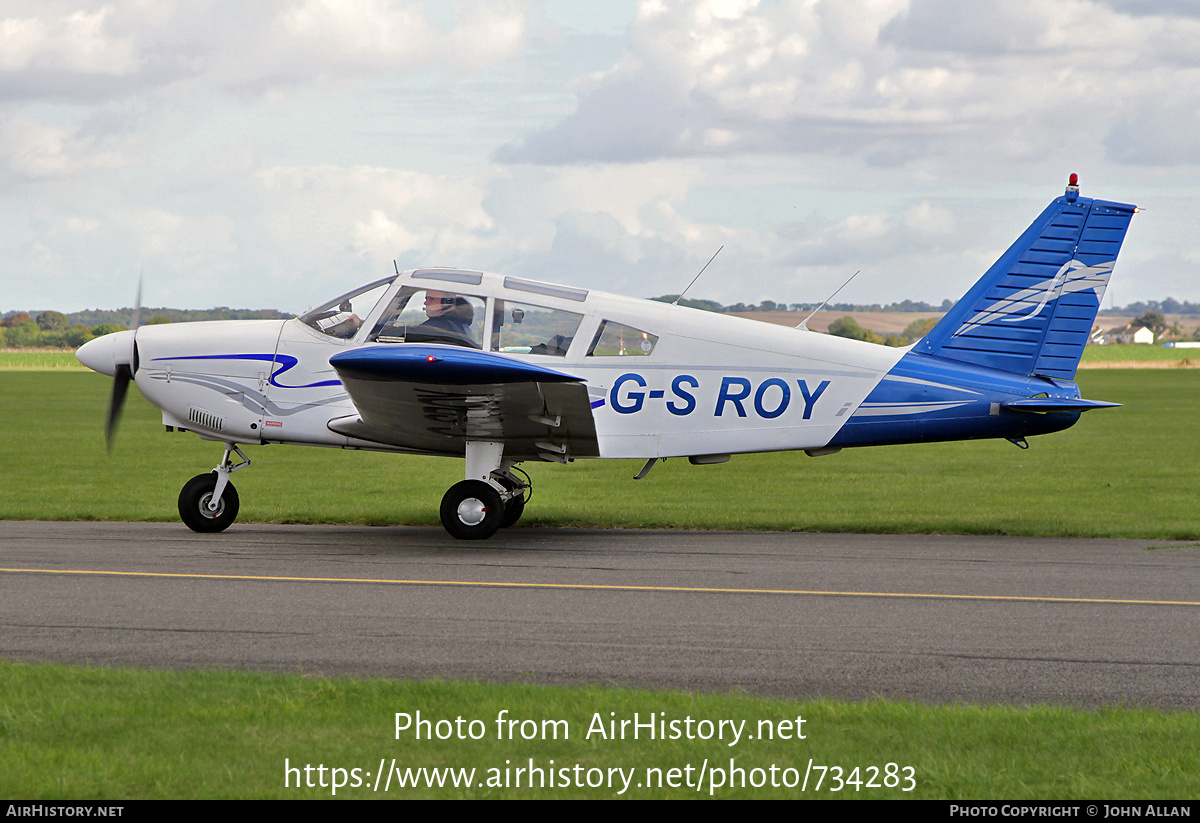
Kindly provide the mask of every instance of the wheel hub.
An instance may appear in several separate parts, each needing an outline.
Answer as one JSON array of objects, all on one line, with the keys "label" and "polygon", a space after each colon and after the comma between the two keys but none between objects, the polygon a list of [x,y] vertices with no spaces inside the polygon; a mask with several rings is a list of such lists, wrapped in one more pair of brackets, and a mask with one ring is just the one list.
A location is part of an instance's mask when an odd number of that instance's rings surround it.
[{"label": "wheel hub", "polygon": [[216,510],[209,509],[212,498],[211,492],[204,495],[201,499],[199,509],[202,516],[208,519],[215,519],[219,517],[223,514],[225,507],[225,499],[219,500]]},{"label": "wheel hub", "polygon": [[468,498],[460,502],[457,508],[457,514],[458,518],[464,525],[473,526],[477,525],[482,522],[485,518],[488,508],[482,501],[477,498]]}]

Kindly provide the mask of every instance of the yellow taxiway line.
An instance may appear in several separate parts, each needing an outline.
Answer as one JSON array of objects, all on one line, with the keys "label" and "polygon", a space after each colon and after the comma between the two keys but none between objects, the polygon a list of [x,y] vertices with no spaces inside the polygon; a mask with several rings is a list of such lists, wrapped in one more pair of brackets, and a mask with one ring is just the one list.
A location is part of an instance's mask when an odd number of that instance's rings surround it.
[{"label": "yellow taxiway line", "polygon": [[1127,605],[1200,606],[1200,601],[1179,601],[1167,600],[964,594],[778,589],[631,585],[622,584],[535,583],[495,581],[396,579],[386,578],[348,578],[152,572],[97,570],[15,568],[0,568],[0,573],[64,575],[81,575],[175,579],[275,582],[312,583],[343,583],[389,585],[474,587],[684,593],[898,598],[915,599]]}]

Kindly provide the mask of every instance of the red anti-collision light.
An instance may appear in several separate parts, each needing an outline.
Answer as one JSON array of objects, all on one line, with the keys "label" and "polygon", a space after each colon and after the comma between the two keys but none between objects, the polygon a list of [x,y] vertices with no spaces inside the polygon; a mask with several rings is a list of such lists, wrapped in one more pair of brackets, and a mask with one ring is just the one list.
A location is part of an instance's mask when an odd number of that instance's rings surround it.
[{"label": "red anti-collision light", "polygon": [[432,355],[428,355],[427,358],[427,362],[434,363],[432,362],[437,362],[437,358],[436,357]]},{"label": "red anti-collision light", "polygon": [[1075,173],[1071,173],[1069,177],[1069,181],[1068,186],[1078,186],[1078,175]]}]

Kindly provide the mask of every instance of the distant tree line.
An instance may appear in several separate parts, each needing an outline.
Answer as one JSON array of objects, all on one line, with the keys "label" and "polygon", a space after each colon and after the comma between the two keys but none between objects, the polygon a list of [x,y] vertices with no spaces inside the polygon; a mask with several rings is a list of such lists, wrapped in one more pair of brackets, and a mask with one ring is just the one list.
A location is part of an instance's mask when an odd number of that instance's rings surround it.
[{"label": "distant tree line", "polygon": [[[134,308],[125,308],[114,310],[90,310],[67,314],[55,311],[45,311],[32,315],[28,312],[11,312],[0,319],[0,347],[9,348],[75,348],[96,337],[128,328],[133,322]],[[148,325],[205,320],[250,319],[285,319],[294,316],[275,310],[230,309],[226,306],[208,310],[184,310],[165,308],[142,308],[142,323]]]},{"label": "distant tree line", "polygon": [[[757,304],[738,303],[727,305],[709,299],[683,298],[678,305],[710,311],[736,313],[770,311],[810,312],[819,307],[820,303],[787,303],[765,300]],[[821,307],[826,311],[849,312],[948,312],[956,303],[948,299],[936,305],[923,301],[905,300],[884,305],[874,304],[830,303]],[[1151,312],[1162,314],[1200,315],[1200,303],[1181,301],[1169,297],[1162,301],[1135,302],[1123,307],[1115,307],[1101,310],[1100,314],[1141,316]],[[670,294],[649,298],[659,302],[672,303],[679,295]]]},{"label": "distant tree line", "polygon": [[1192,303],[1188,301],[1179,301],[1169,297],[1162,301],[1134,302],[1122,308],[1105,309],[1100,314],[1144,315],[1151,312],[1161,315],[1173,314],[1188,315],[1200,315],[1200,303]]},{"label": "distant tree line", "polygon": [[828,325],[828,333],[832,335],[896,347],[907,346],[924,337],[936,324],[940,318],[935,317],[915,320],[907,326],[899,335],[891,334],[883,335],[860,326],[852,317],[846,316]]},{"label": "distant tree line", "polygon": [[[173,323],[218,320],[269,319],[289,319],[295,315],[272,309],[233,309],[223,306],[204,310],[187,310],[162,307],[158,308],[142,307],[141,312],[142,324],[149,324],[153,321]],[[112,310],[91,309],[73,313],[67,315],[70,322],[91,325],[102,323],[116,323],[127,328],[132,324],[135,309],[129,307]]]},{"label": "distant tree line", "polygon": [[[954,306],[954,301],[945,300],[939,305],[918,301],[906,300],[885,305],[877,304],[821,303],[786,303],[769,300],[764,300],[757,304],[748,304],[741,302],[729,305],[724,305],[716,301],[704,299],[684,298],[679,301],[679,305],[715,312],[740,313],[770,311],[810,312],[820,307],[826,311],[856,312],[946,312]],[[655,301],[669,303],[677,299],[678,295],[671,294],[650,298]]]}]

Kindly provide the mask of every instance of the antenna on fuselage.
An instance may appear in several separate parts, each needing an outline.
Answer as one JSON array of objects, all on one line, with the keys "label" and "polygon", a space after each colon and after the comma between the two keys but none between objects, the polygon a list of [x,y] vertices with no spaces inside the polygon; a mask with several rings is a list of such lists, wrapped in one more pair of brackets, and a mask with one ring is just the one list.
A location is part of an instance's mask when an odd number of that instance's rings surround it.
[{"label": "antenna on fuselage", "polygon": [[394,268],[397,275],[399,275],[398,264],[397,260],[395,258],[393,261]]},{"label": "antenna on fuselage", "polygon": [[691,287],[694,284],[724,247],[723,244],[714,254],[683,291],[677,297],[670,305],[677,305],[682,298]]},{"label": "antenna on fuselage", "polygon": [[794,328],[808,330],[807,323],[811,318],[827,304],[859,274],[861,270],[857,271],[832,294],[815,309],[799,324]]}]

